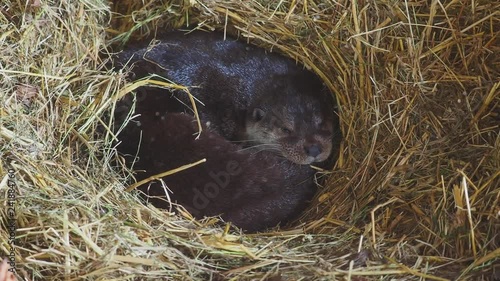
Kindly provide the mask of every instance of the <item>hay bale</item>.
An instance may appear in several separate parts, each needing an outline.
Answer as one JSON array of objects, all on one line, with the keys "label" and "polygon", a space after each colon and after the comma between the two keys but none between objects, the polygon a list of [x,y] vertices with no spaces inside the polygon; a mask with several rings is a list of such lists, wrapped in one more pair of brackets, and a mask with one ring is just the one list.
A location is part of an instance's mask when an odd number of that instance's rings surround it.
[{"label": "hay bale", "polygon": [[[1,251],[15,261],[18,276],[28,279],[188,279],[282,280],[371,279],[463,279],[499,278],[500,241],[499,96],[499,3],[486,1],[369,2],[361,1],[186,1],[178,3],[164,3],[157,1],[118,1],[110,9],[103,0],[63,2],[29,1],[22,5],[14,1],[0,4],[0,103],[0,174]],[[302,218],[303,228],[252,235],[247,235],[214,226],[214,218],[196,222],[186,214],[177,215],[145,205],[123,189],[132,175],[117,158],[110,131],[97,131],[97,127],[110,127],[106,117],[112,110],[117,97],[129,93],[134,84],[124,80],[124,74],[107,71],[101,58],[110,45],[151,35],[158,29],[185,27],[195,23],[206,29],[216,28],[248,38],[249,42],[294,58],[313,70],[325,81],[337,98],[344,140],[336,167],[327,177],[314,203]]]}]

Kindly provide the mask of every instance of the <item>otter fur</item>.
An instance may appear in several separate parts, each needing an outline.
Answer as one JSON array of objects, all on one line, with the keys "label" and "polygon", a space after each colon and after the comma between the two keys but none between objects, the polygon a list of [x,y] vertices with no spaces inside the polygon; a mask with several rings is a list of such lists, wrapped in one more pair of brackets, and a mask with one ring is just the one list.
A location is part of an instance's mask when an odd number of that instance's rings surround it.
[{"label": "otter fur", "polygon": [[[230,38],[225,40],[222,34],[197,31],[187,34],[180,32],[170,32],[160,36],[155,40],[129,46],[118,55],[113,62],[118,69],[130,65],[133,80],[153,74],[161,76],[173,82],[187,86],[198,101],[203,104],[197,107],[201,120],[211,129],[230,141],[240,141],[243,146],[258,146],[262,149],[272,151],[297,164],[308,164],[325,161],[332,153],[332,140],[338,132],[332,97],[318,77],[292,60]],[[147,87],[138,92],[137,112],[152,111],[163,113],[185,111],[189,100],[186,93],[176,91],[172,92],[152,87]]]},{"label": "otter fur", "polygon": [[199,138],[196,138],[197,128],[196,120],[192,116],[182,113],[173,113],[159,114],[155,112],[143,112],[136,121],[132,121],[120,135],[122,142],[118,148],[125,156],[129,163],[135,162],[134,169],[138,170],[136,178],[140,180],[205,158],[206,162],[160,179],[172,193],[167,195],[167,191],[159,180],[154,181],[138,188],[148,200],[157,207],[166,208],[170,206],[167,197],[183,206],[197,218],[220,215],[224,220],[232,223],[248,232],[254,232],[288,222],[302,212],[315,193],[316,187],[312,179],[315,171],[307,165],[298,165],[268,151],[258,151],[240,146],[227,140],[212,130],[205,127]]}]

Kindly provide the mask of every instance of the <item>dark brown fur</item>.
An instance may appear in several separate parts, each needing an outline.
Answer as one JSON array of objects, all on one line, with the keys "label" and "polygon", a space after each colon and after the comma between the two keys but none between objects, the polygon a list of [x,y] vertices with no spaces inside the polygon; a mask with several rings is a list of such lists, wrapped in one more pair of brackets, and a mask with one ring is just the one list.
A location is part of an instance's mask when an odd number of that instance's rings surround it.
[{"label": "dark brown fur", "polygon": [[[170,198],[184,206],[198,218],[217,215],[250,232],[258,231],[291,220],[302,211],[314,194],[316,187],[312,179],[314,172],[307,164],[334,158],[332,141],[339,139],[336,119],[333,110],[333,102],[321,82],[315,75],[299,66],[293,61],[232,39],[224,40],[219,34],[196,32],[186,36],[178,31],[161,36],[161,40],[152,43],[148,42],[129,47],[116,57],[115,66],[122,67],[127,64],[131,65],[132,78],[140,78],[153,74],[165,77],[174,82],[189,86],[191,93],[203,102],[205,106],[197,105],[205,129],[199,139],[195,139],[196,127],[191,113],[182,115],[189,103],[186,93],[147,87],[139,89],[135,106],[137,125],[129,124],[118,137],[122,142],[118,147],[131,164],[136,153],[142,130],[142,140],[135,169],[146,171],[137,175],[138,180],[206,158],[206,163],[161,179],[171,191]],[[169,207],[164,188],[158,180],[149,185],[140,188],[151,203],[163,208]],[[119,102],[115,116],[118,125],[124,120],[124,115],[133,105],[131,95]],[[331,160],[320,164],[331,165]]]},{"label": "dark brown fur", "polygon": [[[147,42],[129,47],[116,58],[115,63],[119,68],[127,64],[132,65],[133,77],[140,78],[152,74],[163,76],[176,83],[189,86],[191,93],[205,104],[197,105],[202,121],[225,138],[234,141],[243,141],[244,145],[251,146],[259,145],[263,149],[273,151],[298,164],[309,164],[326,160],[332,151],[332,139],[338,131],[331,97],[319,79],[315,75],[299,66],[294,61],[275,54],[268,54],[262,49],[231,39],[224,40],[221,35],[216,33],[194,32],[188,35],[178,32],[172,32],[161,36],[159,41]],[[148,88],[138,94],[138,112],[155,111],[162,113],[169,112],[180,112],[186,109],[178,100],[185,104],[189,104],[186,93],[171,92],[155,88]]]},{"label": "dark brown fur", "polygon": [[[182,113],[156,114],[152,112],[143,112],[136,122],[132,122],[119,138],[123,141],[119,148],[121,152],[129,155],[128,159],[130,163],[137,150],[142,130],[142,141],[134,169],[147,171],[137,174],[138,180],[206,158],[207,162],[163,178],[164,183],[173,192],[169,196],[174,202],[178,202],[198,218],[221,215],[224,220],[229,221],[249,232],[254,232],[289,221],[302,211],[314,194],[316,189],[312,179],[314,172],[309,166],[295,164],[267,151],[257,152],[229,142],[216,133],[205,128],[200,137],[196,139],[197,126],[193,117]],[[159,207],[168,208],[169,204],[165,197],[165,190],[159,181],[155,181],[148,185],[139,188],[146,195],[151,203]]]}]

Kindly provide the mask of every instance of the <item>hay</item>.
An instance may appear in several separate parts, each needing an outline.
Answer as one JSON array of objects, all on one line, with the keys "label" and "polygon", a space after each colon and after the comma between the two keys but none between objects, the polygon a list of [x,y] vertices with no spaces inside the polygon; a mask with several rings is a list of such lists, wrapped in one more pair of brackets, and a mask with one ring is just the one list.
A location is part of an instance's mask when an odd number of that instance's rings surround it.
[{"label": "hay", "polygon": [[[18,276],[28,279],[102,279],[245,280],[298,280],[365,279],[436,280],[458,279],[491,280],[500,278],[500,147],[499,126],[500,49],[498,45],[500,4],[493,1],[422,1],[418,2],[362,1],[182,1],[171,3],[156,1],[116,1],[115,7],[108,7],[104,1],[10,1],[0,3],[0,153],[1,255],[15,258]],[[164,29],[184,27],[195,23],[206,29],[216,28],[248,38],[249,42],[294,58],[319,74],[337,98],[344,139],[336,168],[329,174],[312,206],[302,218],[304,228],[248,236],[214,226],[214,218],[196,222],[186,214],[176,215],[144,205],[134,196],[123,191],[132,175],[118,159],[112,145],[112,134],[97,129],[109,127],[107,119],[119,92],[130,86],[123,74],[107,71],[102,60],[110,44],[118,45],[132,38],[142,38]],[[9,225],[15,221],[15,247],[11,250]],[[15,207],[15,214],[9,213],[9,203]],[[9,190],[15,190],[15,198],[9,198]]]}]

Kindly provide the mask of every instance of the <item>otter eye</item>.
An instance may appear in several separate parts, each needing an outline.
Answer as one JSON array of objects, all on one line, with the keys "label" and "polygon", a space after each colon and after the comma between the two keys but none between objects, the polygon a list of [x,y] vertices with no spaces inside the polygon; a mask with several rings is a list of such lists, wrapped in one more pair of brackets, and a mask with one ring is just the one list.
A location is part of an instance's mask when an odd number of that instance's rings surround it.
[{"label": "otter eye", "polygon": [[258,122],[259,121],[263,119],[265,115],[265,113],[262,109],[258,108],[256,108],[253,110],[252,117],[253,119]]},{"label": "otter eye", "polygon": [[324,123],[323,118],[320,118],[322,117],[316,115],[316,116],[313,117],[313,123],[316,125],[314,126],[321,127]]},{"label": "otter eye", "polygon": [[291,130],[285,127],[283,127],[282,126],[281,131],[286,134],[290,134],[293,132]]}]

